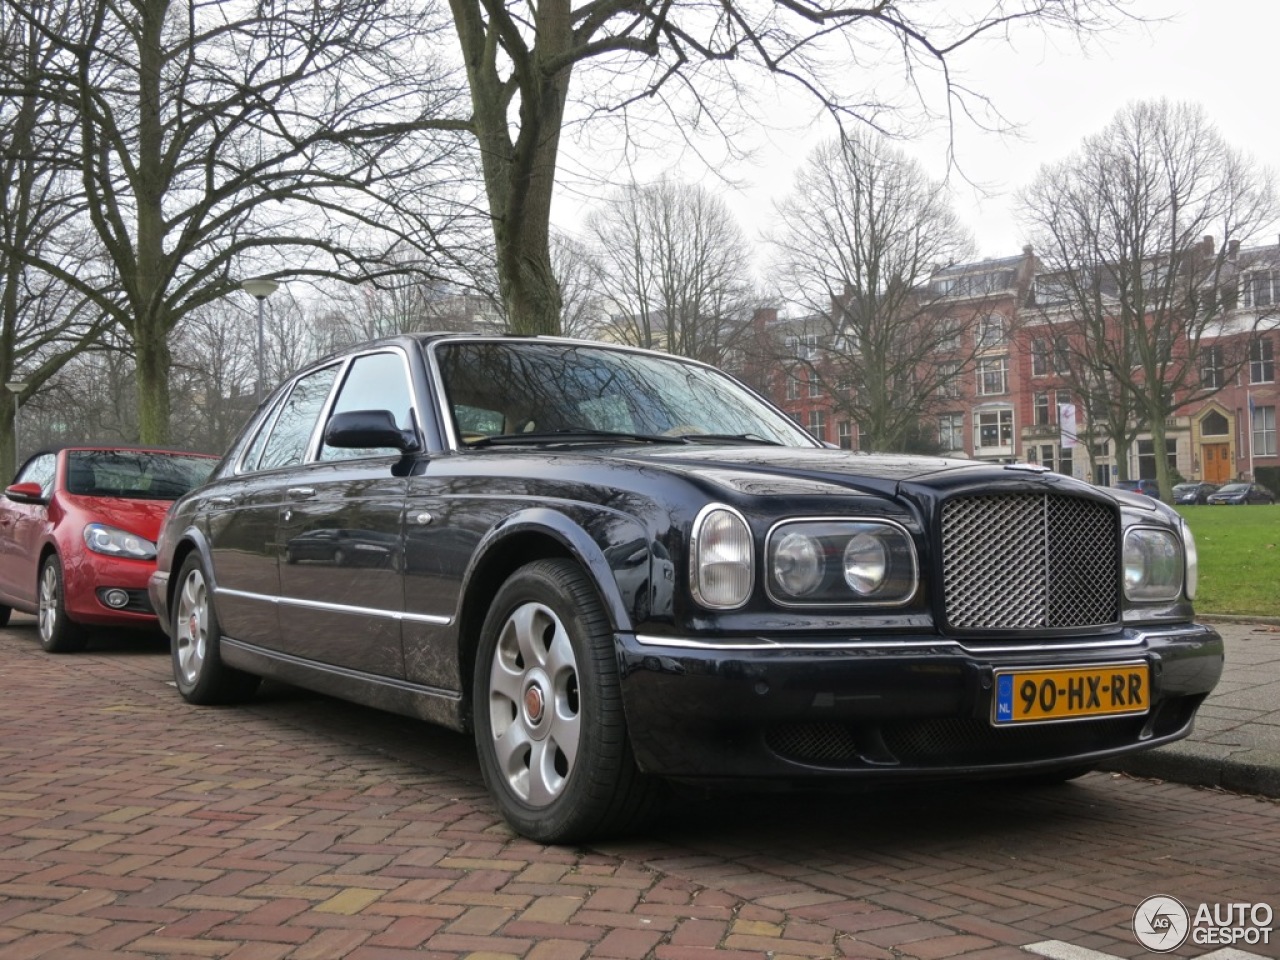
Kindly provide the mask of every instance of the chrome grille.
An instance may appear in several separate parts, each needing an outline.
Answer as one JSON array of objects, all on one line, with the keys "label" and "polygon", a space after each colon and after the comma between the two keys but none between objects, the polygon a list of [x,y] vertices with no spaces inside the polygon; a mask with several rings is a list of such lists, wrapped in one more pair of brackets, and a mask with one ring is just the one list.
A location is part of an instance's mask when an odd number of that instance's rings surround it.
[{"label": "chrome grille", "polygon": [[1119,531],[1117,514],[1101,502],[1049,494],[1012,494],[954,498],[942,507],[943,590],[947,622],[956,629],[1045,630],[1101,626],[1119,621]]}]

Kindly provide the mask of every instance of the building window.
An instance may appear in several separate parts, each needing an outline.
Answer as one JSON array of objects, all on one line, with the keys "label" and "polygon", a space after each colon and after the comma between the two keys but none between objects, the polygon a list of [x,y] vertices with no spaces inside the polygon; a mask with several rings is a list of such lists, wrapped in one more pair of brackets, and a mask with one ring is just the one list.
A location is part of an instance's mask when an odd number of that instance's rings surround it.
[{"label": "building window", "polygon": [[1266,307],[1275,304],[1280,297],[1280,283],[1275,271],[1270,270],[1249,271],[1242,276],[1240,295],[1242,306],[1251,308]]},{"label": "building window", "polygon": [[799,336],[788,336],[785,340],[785,346],[789,355],[798,359],[807,360],[813,359],[817,352],[818,338],[816,334],[806,334]]},{"label": "building window", "polygon": [[1225,380],[1223,366],[1223,351],[1221,346],[1208,346],[1202,350],[1200,359],[1201,383],[1205,388],[1218,389],[1224,386]]},{"label": "building window", "polygon": [[1272,406],[1254,407],[1252,419],[1253,443],[1253,455],[1257,457],[1273,457],[1277,455],[1276,420],[1276,407]]},{"label": "building window", "polygon": [[1034,424],[1038,426],[1045,426],[1051,424],[1049,397],[1048,393],[1038,393],[1034,395]]},{"label": "building window", "polygon": [[1044,445],[1039,448],[1039,463],[1046,468],[1050,470],[1054,469],[1054,447],[1051,445]]},{"label": "building window", "polygon": [[1062,374],[1070,373],[1070,365],[1071,357],[1069,339],[1065,336],[1057,336],[1054,341],[1053,363],[1055,372]]},{"label": "building window", "polygon": [[825,411],[821,410],[811,410],[809,413],[809,432],[816,438],[821,441],[826,441],[826,436],[825,426],[826,418]]},{"label": "building window", "polygon": [[944,398],[959,398],[961,389],[960,378],[960,364],[956,362],[947,362],[939,364],[939,395]]},{"label": "building window", "polygon": [[959,350],[961,346],[961,324],[956,318],[944,318],[940,323],[936,349],[943,352]]},{"label": "building window", "polygon": [[1260,338],[1253,341],[1250,346],[1250,383],[1254,384],[1274,382],[1274,346],[1272,340],[1268,338]]},{"label": "building window", "polygon": [[1048,341],[1042,338],[1032,338],[1032,376],[1046,376],[1049,372],[1049,364]]},{"label": "building window", "polygon": [[983,396],[998,395],[1007,393],[1007,369],[1008,357],[1001,357],[984,359],[978,363],[978,393]]},{"label": "building window", "polygon": [[989,448],[1003,446],[1011,446],[1013,442],[1013,412],[1010,408],[993,411],[984,411],[979,413],[975,422],[975,432],[978,447]]},{"label": "building window", "polygon": [[992,314],[983,318],[980,322],[978,334],[978,349],[987,349],[1003,345],[1006,341],[1005,332],[1005,318],[997,314]]},{"label": "building window", "polygon": [[964,416],[960,413],[952,413],[939,416],[939,448],[944,451],[964,451]]},{"label": "building window", "polygon": [[787,374],[786,395],[786,400],[795,400],[799,399],[799,381],[794,371]]},{"label": "building window", "polygon": [[821,379],[814,371],[810,371],[808,382],[808,397],[815,398],[822,396],[822,383]]},{"label": "building window", "polygon": [[1073,450],[1068,447],[1062,447],[1059,452],[1059,457],[1057,465],[1057,472],[1069,476],[1074,476]]},{"label": "building window", "polygon": [[[1153,440],[1148,439],[1139,439],[1138,444],[1138,475],[1140,479],[1155,479],[1157,474]],[[1166,456],[1168,469],[1172,472],[1177,470],[1177,441],[1172,439],[1166,439]]]},{"label": "building window", "polygon": [[848,450],[853,450],[852,426],[851,422],[846,420],[838,421],[838,442],[841,449]]}]

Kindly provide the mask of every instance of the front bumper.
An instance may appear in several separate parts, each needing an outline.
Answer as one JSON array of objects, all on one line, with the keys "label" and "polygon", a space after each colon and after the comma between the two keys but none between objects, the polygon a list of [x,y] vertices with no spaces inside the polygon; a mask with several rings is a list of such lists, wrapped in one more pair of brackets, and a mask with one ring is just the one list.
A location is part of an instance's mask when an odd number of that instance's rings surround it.
[{"label": "front bumper", "polygon": [[[1113,635],[1069,640],[962,642],[921,636],[835,642],[708,641],[620,634],[623,700],[637,763],[648,772],[687,781],[753,783],[895,780],[1013,774],[1087,765],[1185,737],[1191,730],[1196,710],[1221,677],[1223,662],[1222,638],[1209,626],[1186,624],[1167,627],[1130,628]],[[995,671],[1001,668],[1104,667],[1137,662],[1149,665],[1150,707],[1144,714],[996,727],[992,721]]]},{"label": "front bumper", "polygon": [[[154,562],[114,557],[107,557],[85,550],[77,554],[67,553],[63,555],[64,573],[64,607],[69,617],[79,623],[104,626],[153,627],[156,621],[148,593],[148,579],[155,569]],[[123,591],[129,598],[123,607],[109,606],[103,596],[109,591]]]}]

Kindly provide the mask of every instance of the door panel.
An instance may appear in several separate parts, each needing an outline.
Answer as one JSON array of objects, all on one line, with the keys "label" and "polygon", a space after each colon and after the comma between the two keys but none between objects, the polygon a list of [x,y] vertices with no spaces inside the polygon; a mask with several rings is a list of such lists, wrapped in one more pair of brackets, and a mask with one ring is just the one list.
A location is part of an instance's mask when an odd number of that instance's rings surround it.
[{"label": "door panel", "polygon": [[402,517],[407,480],[391,473],[399,457],[318,464],[294,472],[279,511],[281,640],[278,648],[297,657],[398,679],[404,675],[400,633],[403,597]]}]

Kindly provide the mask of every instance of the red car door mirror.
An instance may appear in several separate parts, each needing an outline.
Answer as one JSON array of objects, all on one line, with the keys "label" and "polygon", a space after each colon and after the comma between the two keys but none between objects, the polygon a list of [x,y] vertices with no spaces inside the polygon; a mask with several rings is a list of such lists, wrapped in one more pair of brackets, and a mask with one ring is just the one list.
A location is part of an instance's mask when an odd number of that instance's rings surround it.
[{"label": "red car door mirror", "polygon": [[32,482],[14,483],[6,488],[5,494],[9,499],[19,503],[40,504],[47,502],[40,484]]}]

